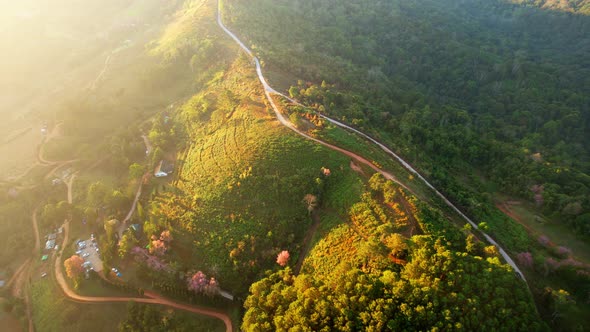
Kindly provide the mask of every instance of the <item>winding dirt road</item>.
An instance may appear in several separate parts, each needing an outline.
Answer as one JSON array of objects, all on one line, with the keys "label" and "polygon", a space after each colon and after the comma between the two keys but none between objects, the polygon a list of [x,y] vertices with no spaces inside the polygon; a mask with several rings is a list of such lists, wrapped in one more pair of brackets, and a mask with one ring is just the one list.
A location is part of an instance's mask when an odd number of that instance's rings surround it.
[{"label": "winding dirt road", "polygon": [[54,269],[55,277],[60,287],[66,296],[75,302],[84,303],[102,303],[125,302],[133,301],[138,303],[155,304],[167,306],[173,308],[207,316],[219,319],[223,321],[226,327],[226,331],[231,332],[233,331],[231,319],[224,313],[196,306],[179,303],[170,300],[154,293],[149,293],[150,298],[128,297],[92,297],[79,295],[69,288],[64,276],[60,265],[62,254],[69,236],[69,222],[64,223],[64,238],[61,250],[56,256],[54,263]]},{"label": "winding dirt road", "polygon": [[[280,112],[272,99],[271,94],[279,95],[286,98],[292,102],[296,101],[273,89],[267,82],[262,73],[260,63],[257,57],[222,23],[221,16],[221,0],[218,0],[217,23],[231,38],[235,40],[248,55],[253,58],[255,64],[258,77],[264,88],[264,92],[280,123],[301,136],[349,156],[370,167],[377,172],[381,173],[385,177],[396,182],[408,190],[407,187],[397,181],[393,175],[378,168],[367,160],[349,151],[312,137],[300,131],[291,124]],[[366,134],[341,122],[320,114],[321,117],[333,124],[351,131],[367,139],[378,146],[384,151],[393,157],[409,171],[417,177],[432,190],[451,208],[465,220],[475,229],[479,229],[488,242],[496,246],[504,259],[526,283],[526,279],[521,271],[515,263],[501,246],[492,238],[478,227],[479,226],[463,213],[408,163],[384,145]]]},{"label": "winding dirt road", "polygon": [[[228,332],[232,332],[233,328],[231,320],[229,316],[222,312],[197,306],[178,303],[152,292],[148,293],[150,298],[128,297],[97,297],[81,296],[70,289],[64,277],[61,265],[61,258],[69,237],[69,220],[63,224],[64,230],[64,238],[61,248],[54,261],[54,275],[60,287],[66,296],[75,302],[84,303],[101,303],[124,302],[134,301],[138,303],[155,304],[161,305],[219,319],[223,321]],[[73,181],[78,172],[76,172],[65,182],[67,189],[67,197],[69,205],[73,203]],[[138,199],[141,194],[141,183],[130,211],[130,215],[134,210]],[[39,244],[38,229],[36,223],[36,215],[34,212],[33,219],[37,242],[37,247]],[[29,331],[32,331],[32,320],[30,320],[30,327]]]}]

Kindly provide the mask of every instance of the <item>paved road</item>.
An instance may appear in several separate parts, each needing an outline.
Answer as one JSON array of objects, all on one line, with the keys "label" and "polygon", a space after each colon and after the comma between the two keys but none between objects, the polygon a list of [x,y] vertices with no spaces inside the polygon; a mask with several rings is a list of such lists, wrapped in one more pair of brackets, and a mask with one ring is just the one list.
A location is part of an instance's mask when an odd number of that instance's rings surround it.
[{"label": "paved road", "polygon": [[[218,0],[218,7],[217,20],[218,24],[230,37],[236,41],[245,52],[253,58],[255,64],[258,77],[264,88],[265,94],[278,119],[283,125],[292,130],[301,136],[316,142],[332,149],[343,153],[354,158],[360,162],[369,166],[389,179],[395,181],[393,175],[379,169],[365,159],[351,152],[314,138],[296,129],[290,122],[285,119],[276,106],[270,93],[282,96],[293,102],[297,102],[272,88],[263,76],[259,60],[228,28],[223,25],[221,18],[221,11],[220,0]],[[366,134],[358,130],[336,120],[320,114],[321,117],[336,125],[354,132],[362,136],[378,146],[394,158],[430,188],[450,207],[468,222],[474,229],[479,229],[476,223],[463,213],[409,164],[404,160],[384,145]],[[488,242],[496,246],[502,256],[506,261],[525,282],[527,282],[522,272],[501,246],[492,238],[480,229],[480,231],[484,236]]]},{"label": "paved road", "polygon": [[218,12],[217,21],[219,26],[240,45],[242,49],[252,57],[256,66],[257,75],[263,86],[266,97],[270,104],[277,118],[281,124],[301,136],[331,149],[342,153],[354,159],[360,163],[367,165],[376,172],[382,174],[385,178],[395,182],[410,192],[412,190],[399,181],[390,173],[380,169],[370,161],[352,152],[321,140],[310,136],[304,132],[300,131],[290,122],[285,118],[276,105],[270,94],[275,94],[282,95],[271,87],[263,76],[259,60],[253,54],[233,33],[224,26],[221,20],[220,8],[220,3],[218,0]]}]

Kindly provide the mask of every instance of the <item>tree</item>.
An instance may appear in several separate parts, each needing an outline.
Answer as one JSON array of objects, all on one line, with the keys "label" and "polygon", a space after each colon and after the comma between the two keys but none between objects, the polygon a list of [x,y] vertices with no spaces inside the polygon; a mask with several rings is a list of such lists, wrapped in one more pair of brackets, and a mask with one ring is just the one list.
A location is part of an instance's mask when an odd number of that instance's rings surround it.
[{"label": "tree", "polygon": [[209,281],[206,276],[202,271],[198,271],[195,273],[187,280],[188,284],[188,289],[195,292],[199,293],[204,292],[206,286],[209,285]]},{"label": "tree", "polygon": [[290,255],[288,251],[284,250],[285,251],[282,251],[278,254],[276,262],[281,266],[283,267],[286,266],[290,257]]},{"label": "tree", "polygon": [[74,255],[64,261],[64,265],[66,272],[67,276],[74,281],[75,288],[78,288],[81,276],[84,271],[82,264],[85,262],[79,255]]},{"label": "tree", "polygon": [[87,196],[88,205],[96,207],[101,206],[104,202],[107,195],[107,188],[102,182],[98,181],[98,182],[93,183],[89,186]]},{"label": "tree", "polygon": [[386,237],[384,240],[385,245],[390,249],[393,256],[397,258],[403,258],[406,256],[408,248],[407,244],[407,240],[402,235],[398,233],[394,233]]},{"label": "tree", "polygon": [[117,233],[118,227],[120,223],[117,219],[112,219],[104,222],[104,227],[107,237],[107,241],[114,241],[115,237]]},{"label": "tree", "polygon": [[151,254],[155,254],[156,255],[161,256],[166,252],[167,248],[166,244],[165,242],[161,240],[156,238],[157,239],[152,240],[150,244],[149,251]]},{"label": "tree", "polygon": [[114,190],[108,199],[108,205],[109,205],[116,210],[119,211],[126,209],[128,204],[129,204],[129,199],[122,192],[118,190]]},{"label": "tree", "polygon": [[164,242],[169,244],[173,239],[173,238],[169,230],[163,230],[160,236],[160,240]]},{"label": "tree", "polygon": [[138,239],[136,237],[134,232],[130,229],[128,229],[123,235],[120,241],[119,242],[119,246],[118,253],[121,258],[124,258],[129,252],[132,248],[136,247],[139,243]]},{"label": "tree", "polygon": [[294,112],[289,115],[289,121],[298,129],[302,127],[303,123],[298,113],[296,112]]},{"label": "tree", "polygon": [[317,196],[310,194],[306,194],[303,199],[303,201],[306,205],[308,212],[310,213],[317,207],[318,203]]},{"label": "tree", "polygon": [[142,177],[142,176],[145,172],[145,167],[142,165],[135,163],[134,163],[129,166],[129,177],[132,179],[138,179]]}]

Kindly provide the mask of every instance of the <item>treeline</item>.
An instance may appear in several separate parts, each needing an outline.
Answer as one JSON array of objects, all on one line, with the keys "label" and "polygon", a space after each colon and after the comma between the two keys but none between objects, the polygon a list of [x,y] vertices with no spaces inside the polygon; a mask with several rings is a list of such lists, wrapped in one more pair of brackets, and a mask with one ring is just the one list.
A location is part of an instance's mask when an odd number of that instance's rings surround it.
[{"label": "treeline", "polygon": [[130,302],[127,306],[127,315],[124,321],[119,324],[119,331],[134,332],[187,331],[223,331],[224,327],[222,322],[214,318],[203,317],[193,314],[183,313],[171,310],[162,310],[161,308],[151,305],[139,304],[135,302]]},{"label": "treeline", "polygon": [[[536,194],[530,187],[543,186],[541,209],[553,218],[569,223],[577,233],[590,235],[589,217],[590,207],[590,154],[586,143],[590,122],[590,64],[587,55],[590,51],[590,17],[530,8],[498,1],[453,2],[424,0],[417,3],[397,1],[380,2],[350,1],[346,2],[305,0],[289,1],[258,1],[252,2],[229,1],[232,25],[255,48],[268,68],[290,72],[292,77],[303,80],[288,91],[297,99],[316,105],[316,109],[341,118],[393,145],[405,158],[414,163],[438,185],[447,185],[453,176],[478,171],[502,191],[532,200]],[[464,183],[452,188],[441,186],[454,201],[465,194]],[[471,208],[470,203],[459,202],[463,208]],[[477,206],[478,201],[467,198]],[[332,84],[319,84],[324,80]]]}]

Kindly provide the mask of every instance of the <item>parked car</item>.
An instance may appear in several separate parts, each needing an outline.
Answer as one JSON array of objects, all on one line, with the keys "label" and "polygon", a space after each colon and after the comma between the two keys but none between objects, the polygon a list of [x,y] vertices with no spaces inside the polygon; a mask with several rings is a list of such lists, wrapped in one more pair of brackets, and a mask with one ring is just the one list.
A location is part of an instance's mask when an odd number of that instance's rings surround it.
[{"label": "parked car", "polygon": [[81,256],[84,258],[88,257],[90,254],[91,253],[85,253]]},{"label": "parked car", "polygon": [[46,271],[45,273],[44,271],[41,275],[42,278],[46,277],[47,275]]}]

